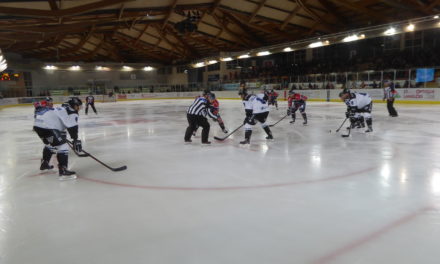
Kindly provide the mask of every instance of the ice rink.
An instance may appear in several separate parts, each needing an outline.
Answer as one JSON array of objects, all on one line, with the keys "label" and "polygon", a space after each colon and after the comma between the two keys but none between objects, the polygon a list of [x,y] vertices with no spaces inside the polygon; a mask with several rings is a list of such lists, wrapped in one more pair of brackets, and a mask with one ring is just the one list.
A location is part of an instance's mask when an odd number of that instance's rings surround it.
[{"label": "ice rink", "polygon": [[[224,137],[217,123],[211,121],[210,146],[201,146],[200,131],[191,144],[183,144],[183,137],[187,125],[186,110],[193,100],[151,100],[97,104],[98,115],[80,113],[80,137],[83,142],[83,148],[111,166],[128,165],[127,171],[112,172],[91,159],[70,153],[69,168],[77,172],[79,179],[71,181],[59,181],[57,170],[40,173],[39,168],[43,144],[33,131],[33,107],[16,107],[0,110],[0,263],[5,264],[105,264],[301,264],[305,263],[378,264],[438,264],[440,257],[440,125],[440,106],[414,105],[396,105],[399,118],[388,117],[385,104],[373,104],[373,133],[365,134],[362,129],[345,138],[334,132],[344,119],[345,107],[343,103],[308,102],[306,110],[309,116],[309,126],[303,126],[301,116],[297,113],[297,121],[293,126],[288,118],[271,128],[276,140],[267,141],[261,126],[255,126],[250,145],[240,146],[245,133],[242,129],[223,142],[215,141],[212,136]],[[220,112],[227,128],[232,130],[240,125],[244,118],[244,111],[240,100],[220,100]],[[285,115],[287,102],[279,102],[280,110],[271,109],[267,123],[272,124]]]}]

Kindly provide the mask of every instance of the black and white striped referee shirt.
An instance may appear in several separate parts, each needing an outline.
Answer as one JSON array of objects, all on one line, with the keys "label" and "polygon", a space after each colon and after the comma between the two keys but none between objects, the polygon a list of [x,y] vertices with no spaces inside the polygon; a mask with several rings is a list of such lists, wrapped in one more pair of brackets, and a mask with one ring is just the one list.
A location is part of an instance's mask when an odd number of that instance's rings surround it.
[{"label": "black and white striped referee shirt", "polygon": [[208,100],[203,97],[199,97],[195,99],[195,100],[189,108],[188,107],[187,113],[193,115],[199,115],[205,117],[208,115],[212,118],[217,119],[217,115],[216,117],[211,111],[209,107],[209,103]]}]

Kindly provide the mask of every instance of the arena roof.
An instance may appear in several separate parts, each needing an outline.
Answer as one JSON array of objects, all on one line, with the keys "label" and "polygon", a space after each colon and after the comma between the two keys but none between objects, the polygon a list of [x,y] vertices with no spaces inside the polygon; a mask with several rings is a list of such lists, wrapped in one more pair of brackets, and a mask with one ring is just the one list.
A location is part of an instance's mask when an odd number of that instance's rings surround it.
[{"label": "arena roof", "polygon": [[60,62],[70,61],[75,62],[150,62],[164,64],[183,63],[225,52],[241,51],[338,32],[424,16],[437,14],[440,9],[440,0],[268,0],[44,0],[2,0],[0,4],[0,48],[7,52],[15,52],[27,58],[35,58],[43,61]]}]

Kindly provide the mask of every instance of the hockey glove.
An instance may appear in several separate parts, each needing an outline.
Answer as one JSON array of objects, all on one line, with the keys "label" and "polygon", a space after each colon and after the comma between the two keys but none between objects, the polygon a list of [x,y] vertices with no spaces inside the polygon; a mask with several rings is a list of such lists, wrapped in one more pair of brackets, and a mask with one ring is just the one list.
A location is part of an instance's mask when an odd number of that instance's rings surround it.
[{"label": "hockey glove", "polygon": [[253,115],[249,118],[248,119],[247,123],[251,125],[255,125],[256,124],[255,119],[255,115]]},{"label": "hockey glove", "polygon": [[287,109],[287,115],[291,115],[291,109],[289,109],[291,108]]},{"label": "hockey glove", "polygon": [[73,149],[77,152],[82,152],[82,145],[80,140],[77,139],[73,141]]}]

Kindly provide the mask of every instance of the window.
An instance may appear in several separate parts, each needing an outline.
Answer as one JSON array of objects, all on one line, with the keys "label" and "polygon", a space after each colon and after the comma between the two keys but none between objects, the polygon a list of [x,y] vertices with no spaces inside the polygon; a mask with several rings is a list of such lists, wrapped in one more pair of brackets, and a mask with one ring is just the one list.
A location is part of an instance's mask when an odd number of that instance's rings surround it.
[{"label": "window", "polygon": [[163,67],[158,69],[158,74],[164,75],[169,74],[173,73],[172,72],[172,67]]},{"label": "window", "polygon": [[215,71],[220,70],[220,63],[216,63],[214,64],[208,65],[208,71]]},{"label": "window", "polygon": [[400,39],[401,39],[400,35],[395,35],[388,37],[384,37],[384,50],[387,51],[396,50],[400,50]]},{"label": "window", "polygon": [[236,69],[238,65],[238,60],[234,60],[230,61],[227,61],[226,64],[226,68],[229,69]]},{"label": "window", "polygon": [[298,63],[297,64],[305,62],[306,55],[306,51],[304,50],[300,50],[298,51],[294,51],[294,63]]}]

